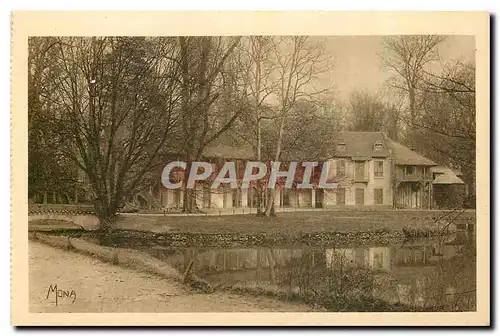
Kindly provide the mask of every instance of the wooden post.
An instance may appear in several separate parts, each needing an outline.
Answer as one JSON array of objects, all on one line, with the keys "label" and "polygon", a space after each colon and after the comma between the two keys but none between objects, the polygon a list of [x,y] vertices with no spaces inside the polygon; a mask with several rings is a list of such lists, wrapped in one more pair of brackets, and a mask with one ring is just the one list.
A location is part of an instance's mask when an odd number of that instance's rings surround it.
[{"label": "wooden post", "polygon": [[431,209],[431,203],[432,205],[431,199],[432,195],[431,190],[432,184],[429,180],[428,185],[428,209]]},{"label": "wooden post", "polygon": [[425,182],[423,181],[421,181],[420,186],[421,186],[419,194],[420,198],[419,196],[420,201],[419,208],[423,209],[424,208],[423,203],[423,198],[425,190]]},{"label": "wooden post", "polygon": [[393,188],[393,208],[395,209],[397,208],[396,204],[397,206],[397,186],[396,181],[394,181]]}]

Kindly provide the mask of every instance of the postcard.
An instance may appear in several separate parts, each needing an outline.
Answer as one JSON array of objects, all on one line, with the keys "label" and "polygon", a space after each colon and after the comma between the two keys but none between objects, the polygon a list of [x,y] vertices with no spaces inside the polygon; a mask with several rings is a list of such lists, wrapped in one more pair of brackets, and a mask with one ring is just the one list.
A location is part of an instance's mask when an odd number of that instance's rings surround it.
[{"label": "postcard", "polygon": [[479,12],[16,12],[12,13],[12,181],[12,324],[18,326],[196,326],[305,326],[486,326],[490,324],[490,205],[489,197],[490,63],[489,13]]}]

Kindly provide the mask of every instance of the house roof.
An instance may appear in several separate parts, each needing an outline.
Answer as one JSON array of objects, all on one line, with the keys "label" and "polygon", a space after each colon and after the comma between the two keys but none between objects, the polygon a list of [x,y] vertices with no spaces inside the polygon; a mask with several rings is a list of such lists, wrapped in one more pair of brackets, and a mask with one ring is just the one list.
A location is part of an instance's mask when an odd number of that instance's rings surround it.
[{"label": "house roof", "polygon": [[437,173],[442,174],[447,173],[451,171],[448,167],[441,165],[433,167],[432,166],[431,170],[433,173]]},{"label": "house roof", "polygon": [[462,179],[461,179],[457,176],[450,170],[450,171],[443,174],[441,174],[434,179],[433,184],[465,184]]},{"label": "house roof", "polygon": [[[389,149],[386,143],[382,132],[339,132],[335,137],[338,146],[340,144],[345,144],[345,150],[340,150],[337,148],[334,152],[336,157],[368,158],[377,157],[386,157],[390,156]],[[374,144],[381,143],[383,147],[379,150],[375,150]]]},{"label": "house roof", "polygon": [[431,170],[434,173],[440,174],[434,179],[433,184],[464,184],[463,180],[457,176],[462,175],[460,171],[448,168],[448,167],[441,165],[440,166],[432,167]]},{"label": "house roof", "polygon": [[456,169],[449,168],[443,165],[438,165],[440,166],[432,167],[431,170],[434,173],[440,173],[442,174],[450,172],[456,175],[457,176],[463,176],[463,174],[460,170]]},{"label": "house roof", "polygon": [[[374,157],[388,157],[392,155],[394,158],[394,164],[400,165],[436,166],[436,163],[401,144],[389,138],[382,132],[339,132],[336,137],[337,144],[345,144],[345,150],[341,151],[337,148],[335,152],[335,157],[350,157],[354,160],[365,160]],[[374,149],[377,143],[381,144],[382,148],[378,150]]]},{"label": "house roof", "polygon": [[[392,155],[396,165],[438,166],[437,164],[403,145],[389,138],[382,132],[338,132],[335,136],[336,144],[345,144],[345,150],[333,149],[334,157],[349,157],[355,160],[368,160],[374,157],[388,157]],[[220,143],[206,148],[203,153],[205,157],[228,158],[248,160],[256,159],[254,151],[251,147],[238,145],[239,146],[232,146]],[[381,148],[375,150],[375,144],[381,144]],[[456,175],[450,170],[453,175]]]},{"label": "house roof", "polygon": [[397,165],[403,165],[426,166],[434,166],[438,165],[431,160],[410,149],[409,148],[386,137],[386,140],[389,146],[392,150],[393,155],[394,159],[394,163]]},{"label": "house roof", "polygon": [[253,149],[249,147],[243,146],[233,146],[222,144],[217,144],[212,146],[208,146],[203,152],[203,156],[207,157],[220,158],[233,159],[237,159],[250,160],[255,159],[255,155]]}]

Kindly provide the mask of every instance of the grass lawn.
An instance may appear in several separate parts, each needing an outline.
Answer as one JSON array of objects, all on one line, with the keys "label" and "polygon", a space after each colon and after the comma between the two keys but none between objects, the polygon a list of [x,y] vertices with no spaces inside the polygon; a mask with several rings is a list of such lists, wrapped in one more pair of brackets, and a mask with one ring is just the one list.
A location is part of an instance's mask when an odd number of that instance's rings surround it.
[{"label": "grass lawn", "polygon": [[[117,222],[117,228],[121,229],[160,232],[205,233],[242,233],[255,234],[259,233],[276,234],[282,234],[329,232],[367,232],[385,229],[392,230],[400,230],[404,227],[411,226],[418,226],[433,223],[434,219],[443,216],[443,212],[431,211],[319,211],[317,212],[294,212],[278,213],[276,217],[267,218],[254,215],[193,216],[154,216],[130,214],[120,216]],[[475,212],[467,212],[461,214],[460,218],[475,218]],[[454,218],[459,213],[450,213],[445,218]]]}]

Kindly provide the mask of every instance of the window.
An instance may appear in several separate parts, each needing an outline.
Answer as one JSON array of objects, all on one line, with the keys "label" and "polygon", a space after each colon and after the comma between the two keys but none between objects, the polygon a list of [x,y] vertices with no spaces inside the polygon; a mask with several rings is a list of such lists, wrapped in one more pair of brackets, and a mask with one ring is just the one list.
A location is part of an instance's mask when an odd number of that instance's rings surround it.
[{"label": "window", "polygon": [[364,189],[362,188],[356,188],[355,191],[355,204],[358,205],[364,205]]},{"label": "window", "polygon": [[381,151],[383,147],[382,143],[378,143],[380,142],[374,144],[374,150],[377,151]]},{"label": "window", "polygon": [[363,161],[355,161],[355,175],[356,179],[364,180],[365,178],[365,162]]},{"label": "window", "polygon": [[406,166],[406,174],[409,175],[414,175],[416,171],[415,167],[413,166]]},{"label": "window", "polygon": [[345,205],[345,188],[339,188],[337,189],[336,198],[336,204],[339,205]]},{"label": "window", "polygon": [[339,176],[345,176],[345,169],[346,163],[345,165],[345,160],[337,160],[336,163],[336,175]]},{"label": "window", "polygon": [[345,152],[346,147],[345,143],[338,143],[337,146],[337,151],[343,153],[341,152]]},{"label": "window", "polygon": [[384,175],[383,171],[384,167],[384,161],[375,161],[374,164],[374,176],[377,177],[383,177]]},{"label": "window", "polygon": [[375,189],[374,190],[374,204],[378,205],[383,204],[383,189],[379,188]]}]

